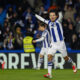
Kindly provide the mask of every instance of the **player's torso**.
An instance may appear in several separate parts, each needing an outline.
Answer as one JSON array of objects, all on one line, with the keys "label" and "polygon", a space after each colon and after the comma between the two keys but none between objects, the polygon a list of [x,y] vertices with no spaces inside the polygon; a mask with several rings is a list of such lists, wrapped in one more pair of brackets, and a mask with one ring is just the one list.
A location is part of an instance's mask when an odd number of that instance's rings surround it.
[{"label": "player's torso", "polygon": [[42,37],[46,32],[46,35],[44,41],[42,41],[43,46],[41,47],[46,48],[50,47],[50,35],[48,31],[49,30],[45,30],[42,34]]},{"label": "player's torso", "polygon": [[49,28],[51,40],[51,43],[54,43],[57,42],[55,43],[59,42],[64,41],[63,32],[62,26],[60,22],[58,21],[54,21],[56,22],[49,22],[48,26]]}]

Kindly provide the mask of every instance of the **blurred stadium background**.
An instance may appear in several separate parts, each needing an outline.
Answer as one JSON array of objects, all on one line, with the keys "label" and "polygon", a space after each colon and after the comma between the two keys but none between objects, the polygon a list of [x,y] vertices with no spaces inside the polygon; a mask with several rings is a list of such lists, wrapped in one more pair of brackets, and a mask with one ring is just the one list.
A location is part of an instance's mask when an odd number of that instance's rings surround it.
[{"label": "blurred stadium background", "polygon": [[[63,23],[62,21],[64,34],[67,49],[69,56],[76,62],[78,70],[79,68],[80,70],[80,0],[0,0],[0,59],[4,60],[6,62],[5,65],[5,69],[27,69],[29,70],[6,70],[4,71],[0,70],[0,76],[1,80],[9,80],[8,78],[10,74],[10,80],[18,80],[16,79],[23,80],[21,79],[28,80],[32,80],[33,78],[36,80],[47,80],[41,77],[46,70],[37,71],[31,69],[34,69],[35,69],[37,64],[38,58],[39,53],[42,46],[42,44],[40,43],[33,44],[32,41],[32,39],[36,39],[40,37],[42,33],[43,32],[38,31],[38,26],[40,22],[40,21],[37,20],[34,14],[35,13],[36,13],[45,18],[48,19],[48,13],[50,9],[54,9],[59,8],[63,13]],[[71,73],[71,70],[56,70],[57,71],[53,71],[55,76],[56,75],[59,76],[58,78],[54,76],[54,79],[57,80],[78,80],[80,79],[79,74],[80,76],[80,72],[78,72],[76,76],[73,77],[74,74]],[[68,65],[68,63],[64,64],[64,61],[60,53],[58,51],[55,56],[55,58],[56,62],[60,65],[60,69],[71,69],[71,66]],[[47,69],[47,58],[46,54],[44,58],[44,64],[43,62],[42,68]],[[32,46],[26,46],[26,44],[30,44]],[[31,73],[32,78],[28,77],[30,76]],[[67,77],[68,75],[69,77],[69,79],[67,79]],[[0,63],[0,67],[1,69],[1,65]],[[52,67],[55,68],[55,66]],[[61,74],[58,73],[60,72]],[[38,76],[33,76],[36,75]],[[32,68],[30,69],[28,68]],[[63,73],[61,72],[63,71]],[[29,75],[28,73],[29,71]],[[20,74],[20,78],[19,76]],[[66,74],[67,76],[65,76]],[[29,76],[26,76],[27,75]],[[12,78],[13,77],[15,78]]]}]

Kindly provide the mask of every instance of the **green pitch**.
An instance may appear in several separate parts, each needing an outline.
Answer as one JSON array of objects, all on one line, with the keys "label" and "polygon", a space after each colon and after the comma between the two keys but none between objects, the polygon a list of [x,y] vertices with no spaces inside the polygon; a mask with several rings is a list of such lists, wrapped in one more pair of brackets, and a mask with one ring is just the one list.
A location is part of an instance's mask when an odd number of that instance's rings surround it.
[{"label": "green pitch", "polygon": [[51,79],[44,78],[43,75],[47,73],[47,70],[37,70],[27,69],[25,70],[0,70],[0,80],[80,80],[80,70],[77,70],[79,71],[75,74],[71,71],[73,70],[66,70],[68,69],[62,70],[53,70],[53,78]]}]

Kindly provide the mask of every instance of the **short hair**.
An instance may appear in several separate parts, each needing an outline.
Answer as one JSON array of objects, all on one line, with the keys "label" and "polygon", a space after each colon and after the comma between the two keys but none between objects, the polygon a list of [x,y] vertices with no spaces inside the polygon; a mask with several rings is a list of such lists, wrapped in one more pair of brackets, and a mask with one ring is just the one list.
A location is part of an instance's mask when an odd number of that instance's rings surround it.
[{"label": "short hair", "polygon": [[58,15],[58,10],[54,9],[55,10],[51,9],[49,12],[49,15],[51,13],[55,13],[56,15],[57,17]]},{"label": "short hair", "polygon": [[46,24],[42,22],[38,25],[45,28],[46,26]]}]

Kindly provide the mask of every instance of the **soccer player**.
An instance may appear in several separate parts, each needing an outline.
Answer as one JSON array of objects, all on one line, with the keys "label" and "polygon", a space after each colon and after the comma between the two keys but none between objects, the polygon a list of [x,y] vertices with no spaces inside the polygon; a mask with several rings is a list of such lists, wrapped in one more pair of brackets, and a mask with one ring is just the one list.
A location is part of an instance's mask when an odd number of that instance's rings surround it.
[{"label": "soccer player", "polygon": [[0,62],[2,66],[2,69],[4,69],[5,63],[4,61],[0,59]]},{"label": "soccer player", "polygon": [[50,36],[48,30],[46,29],[46,25],[44,23],[40,23],[39,26],[39,31],[42,31],[42,34],[40,38],[36,40],[33,40],[33,43],[40,42],[42,41],[42,45],[43,43],[39,56],[40,58],[38,64],[37,69],[40,69],[41,65],[43,61],[43,58],[44,54],[48,54],[48,49],[50,46]]},{"label": "soccer player", "polygon": [[63,17],[61,12],[57,13],[59,12],[56,10],[52,10],[49,12],[49,16],[50,20],[46,20],[40,16],[36,14],[35,13],[36,18],[47,24],[48,24],[49,32],[50,30],[51,41],[51,45],[48,51],[48,74],[44,75],[44,77],[52,78],[52,61],[53,57],[57,50],[58,51],[62,54],[62,55],[65,61],[69,62],[70,63],[71,63],[73,70],[73,72],[77,72],[77,70],[76,65],[70,57],[68,57],[66,48],[63,35],[62,23],[61,25],[62,19]]}]

